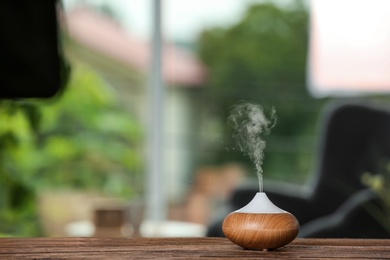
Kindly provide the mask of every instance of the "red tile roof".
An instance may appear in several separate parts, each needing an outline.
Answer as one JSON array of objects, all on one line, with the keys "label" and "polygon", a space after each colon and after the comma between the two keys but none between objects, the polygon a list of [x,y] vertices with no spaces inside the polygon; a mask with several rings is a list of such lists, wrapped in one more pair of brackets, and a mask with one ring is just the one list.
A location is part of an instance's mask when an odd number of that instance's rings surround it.
[{"label": "red tile roof", "polygon": [[[148,74],[150,70],[151,50],[151,42],[141,40],[133,36],[122,28],[119,24],[107,17],[87,8],[78,8],[70,11],[66,15],[66,26],[69,34],[73,39],[87,47],[117,60],[144,74]],[[163,47],[163,78],[167,84],[171,85],[192,86],[200,86],[206,81],[206,67],[197,59],[195,55],[184,49],[178,47],[172,44],[165,43]]]}]

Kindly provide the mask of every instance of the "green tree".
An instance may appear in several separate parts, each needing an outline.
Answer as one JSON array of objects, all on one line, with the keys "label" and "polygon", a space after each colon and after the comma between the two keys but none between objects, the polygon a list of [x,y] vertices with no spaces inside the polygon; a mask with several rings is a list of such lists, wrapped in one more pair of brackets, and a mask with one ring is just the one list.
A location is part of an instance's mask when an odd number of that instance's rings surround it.
[{"label": "green tree", "polygon": [[[306,177],[312,160],[311,153],[314,145],[316,122],[324,100],[315,100],[308,93],[306,87],[306,69],[308,38],[308,11],[303,1],[295,1],[289,6],[279,6],[270,2],[252,5],[247,11],[242,20],[228,28],[215,28],[204,31],[199,40],[199,54],[209,70],[209,86],[206,87],[207,103],[214,105],[210,109],[221,119],[220,123],[226,125],[224,135],[224,146],[234,147],[231,130],[227,127],[226,120],[232,106],[242,100],[254,102],[266,107],[273,106],[276,110],[278,118],[278,123],[267,138],[267,147],[265,151],[264,172],[266,177],[294,179],[299,181]],[[246,157],[237,151],[221,149],[214,159],[219,162],[232,160],[241,161],[253,167]]]}]

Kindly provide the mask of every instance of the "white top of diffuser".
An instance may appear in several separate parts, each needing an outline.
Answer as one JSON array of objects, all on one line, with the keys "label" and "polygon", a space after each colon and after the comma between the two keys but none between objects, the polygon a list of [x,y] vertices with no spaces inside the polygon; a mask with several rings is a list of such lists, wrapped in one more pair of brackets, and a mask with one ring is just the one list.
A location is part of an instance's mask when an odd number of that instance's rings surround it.
[{"label": "white top of diffuser", "polygon": [[287,213],[287,212],[279,208],[272,203],[264,192],[258,192],[255,196],[247,205],[240,209],[235,212],[244,213],[271,213],[269,214],[278,213]]}]

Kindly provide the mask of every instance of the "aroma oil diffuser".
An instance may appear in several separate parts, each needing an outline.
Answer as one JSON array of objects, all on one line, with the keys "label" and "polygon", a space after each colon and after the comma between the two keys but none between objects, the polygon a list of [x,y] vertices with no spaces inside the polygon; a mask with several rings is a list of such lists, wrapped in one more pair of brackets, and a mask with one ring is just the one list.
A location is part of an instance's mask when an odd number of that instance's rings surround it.
[{"label": "aroma oil diffuser", "polygon": [[269,134],[271,129],[276,123],[276,110],[272,108],[269,114],[271,119],[267,118],[261,106],[253,103],[243,102],[234,107],[229,117],[229,122],[235,131],[233,137],[236,139],[239,149],[251,158],[255,165],[259,181],[259,191],[252,200],[245,207],[233,212],[226,217],[223,223],[222,228],[226,237],[234,243],[244,248],[262,250],[273,249],[281,247],[291,242],[299,234],[299,224],[296,218],[291,214],[279,208],[273,204],[262,190],[263,186],[262,165],[264,153],[263,153],[266,143],[261,137],[262,134]]},{"label": "aroma oil diffuser", "polygon": [[291,214],[279,208],[272,203],[264,192],[258,192],[252,200],[244,207],[229,214],[225,219],[222,226],[223,231],[226,237],[234,243],[246,249],[254,249],[258,250],[275,249],[283,246],[289,243],[295,239],[299,232],[299,224],[296,218]]}]

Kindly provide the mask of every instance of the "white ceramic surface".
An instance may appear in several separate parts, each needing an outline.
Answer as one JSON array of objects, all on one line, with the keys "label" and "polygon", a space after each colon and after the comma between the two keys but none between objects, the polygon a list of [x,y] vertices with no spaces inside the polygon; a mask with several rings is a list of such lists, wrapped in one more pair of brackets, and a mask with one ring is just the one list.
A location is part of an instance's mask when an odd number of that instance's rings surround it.
[{"label": "white ceramic surface", "polygon": [[287,212],[279,208],[272,203],[264,192],[258,192],[250,202],[244,207],[234,212],[245,213],[260,213],[264,214],[267,213],[271,214],[280,213],[287,213]]}]

